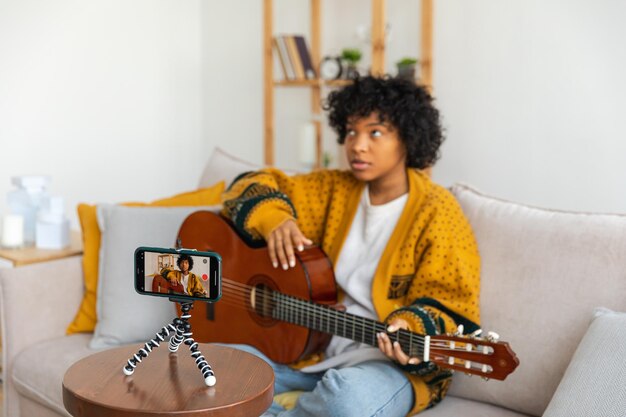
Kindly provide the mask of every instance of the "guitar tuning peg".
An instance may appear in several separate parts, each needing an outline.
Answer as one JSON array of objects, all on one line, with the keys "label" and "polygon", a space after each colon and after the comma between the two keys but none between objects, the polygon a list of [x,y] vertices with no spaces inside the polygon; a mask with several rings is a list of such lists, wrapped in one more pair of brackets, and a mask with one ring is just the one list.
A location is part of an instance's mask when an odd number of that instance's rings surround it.
[{"label": "guitar tuning peg", "polygon": [[464,326],[461,324],[459,325],[458,326],[456,332],[454,334],[455,336],[459,336],[463,335],[464,330]]},{"label": "guitar tuning peg", "polygon": [[479,329],[475,331],[470,334],[471,339],[472,338],[475,338],[481,335],[482,333],[482,329]]},{"label": "guitar tuning peg", "polygon": [[498,333],[491,331],[490,330],[487,334],[487,339],[492,342],[496,342],[498,341],[500,337]]}]

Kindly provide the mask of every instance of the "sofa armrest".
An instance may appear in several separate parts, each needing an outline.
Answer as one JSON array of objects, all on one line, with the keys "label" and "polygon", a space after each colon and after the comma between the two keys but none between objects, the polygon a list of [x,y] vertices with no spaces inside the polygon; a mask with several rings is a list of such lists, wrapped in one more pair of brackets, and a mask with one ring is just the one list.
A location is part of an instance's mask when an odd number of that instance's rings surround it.
[{"label": "sofa armrest", "polygon": [[0,317],[2,344],[2,376],[4,381],[8,381],[13,361],[17,355],[25,349],[39,342],[64,335],[68,325],[74,317],[83,295],[82,265],[80,255],[59,260],[10,269],[0,269]]}]

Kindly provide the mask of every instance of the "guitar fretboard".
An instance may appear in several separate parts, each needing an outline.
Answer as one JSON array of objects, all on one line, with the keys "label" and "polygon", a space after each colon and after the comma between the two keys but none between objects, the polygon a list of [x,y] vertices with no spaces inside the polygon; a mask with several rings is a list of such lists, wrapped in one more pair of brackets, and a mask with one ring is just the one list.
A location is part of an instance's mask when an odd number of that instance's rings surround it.
[{"label": "guitar fretboard", "polygon": [[[380,332],[386,332],[387,325],[378,321],[358,316],[305,300],[277,292],[272,292],[270,297],[272,304],[271,314],[272,318],[301,326],[325,333],[336,335],[376,347],[378,346],[376,334]],[[424,337],[415,333],[404,330],[400,330],[393,333],[388,334],[392,341],[398,341],[404,352],[411,356],[423,357],[424,348]]]}]

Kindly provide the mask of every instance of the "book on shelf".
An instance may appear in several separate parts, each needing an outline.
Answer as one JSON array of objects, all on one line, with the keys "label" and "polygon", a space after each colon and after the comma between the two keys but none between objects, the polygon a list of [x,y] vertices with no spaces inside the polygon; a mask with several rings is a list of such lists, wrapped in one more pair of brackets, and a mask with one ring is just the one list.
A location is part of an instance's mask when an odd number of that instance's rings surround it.
[{"label": "book on shelf", "polygon": [[286,45],[284,44],[284,40],[279,37],[273,37],[273,43],[274,49],[279,59],[280,64],[283,72],[284,79],[289,80],[295,79],[295,75],[292,68],[286,48]]},{"label": "book on shelf", "polygon": [[304,37],[299,35],[295,35],[294,39],[296,43],[300,59],[304,68],[305,75],[307,79],[315,79],[317,76],[316,72],[313,66],[312,59]]},{"label": "book on shelf", "polygon": [[273,38],[274,49],[278,56],[281,67],[283,71],[284,79],[289,80],[296,80],[315,79],[317,74],[313,66],[312,60],[305,38],[300,35],[280,35]]},{"label": "book on shelf", "polygon": [[296,79],[301,80],[306,79],[304,69],[298,51],[295,40],[294,36],[284,35],[288,53],[293,66],[296,77]]}]

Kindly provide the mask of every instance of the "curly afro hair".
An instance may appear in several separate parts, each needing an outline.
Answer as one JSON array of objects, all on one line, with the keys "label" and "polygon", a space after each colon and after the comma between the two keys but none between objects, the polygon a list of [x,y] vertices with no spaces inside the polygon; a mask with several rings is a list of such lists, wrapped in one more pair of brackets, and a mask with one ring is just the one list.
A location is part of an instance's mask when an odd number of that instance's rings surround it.
[{"label": "curly afro hair", "polygon": [[186,254],[182,254],[178,257],[177,262],[178,268],[182,270],[181,265],[182,261],[187,260],[189,264],[189,269],[187,270],[191,271],[193,269],[194,261],[192,257]]},{"label": "curly afro hair", "polygon": [[387,77],[380,78],[369,76],[355,78],[354,83],[341,89],[330,93],[324,105],[324,109],[329,111],[329,121],[330,125],[338,135],[338,143],[344,144],[347,133],[347,124],[351,119],[367,117],[374,112],[378,113],[381,122],[388,122],[398,131],[398,135],[405,145],[407,153],[406,167],[423,169],[433,165],[439,157],[440,147],[444,139],[438,111],[433,105],[433,98],[425,88],[403,79]]}]

